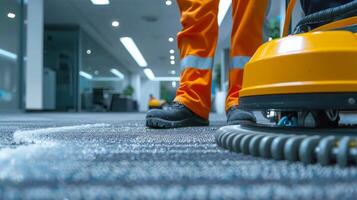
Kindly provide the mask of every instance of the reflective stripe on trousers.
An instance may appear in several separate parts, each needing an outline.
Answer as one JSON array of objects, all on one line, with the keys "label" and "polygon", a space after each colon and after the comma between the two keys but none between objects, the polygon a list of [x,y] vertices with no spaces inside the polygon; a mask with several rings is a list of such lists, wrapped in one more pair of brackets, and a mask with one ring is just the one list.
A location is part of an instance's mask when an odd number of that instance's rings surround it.
[{"label": "reflective stripe on trousers", "polygon": [[203,70],[207,69],[206,70],[212,69],[213,63],[213,58],[205,58],[197,56],[189,55],[185,57],[181,60],[181,71],[182,71],[188,68],[194,68]]},{"label": "reflective stripe on trousers", "polygon": [[251,57],[247,56],[235,56],[230,59],[232,59],[232,63],[231,68],[236,68],[243,69],[246,63],[248,63]]}]

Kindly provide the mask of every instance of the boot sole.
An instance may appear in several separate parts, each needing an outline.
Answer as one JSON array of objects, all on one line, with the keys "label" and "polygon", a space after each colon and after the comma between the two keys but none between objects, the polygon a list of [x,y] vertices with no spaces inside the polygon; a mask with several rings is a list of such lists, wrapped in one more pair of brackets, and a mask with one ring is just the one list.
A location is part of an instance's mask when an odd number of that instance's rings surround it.
[{"label": "boot sole", "polygon": [[189,118],[184,120],[178,121],[171,121],[158,118],[147,118],[146,121],[146,126],[151,128],[162,129],[174,128],[185,127],[204,126],[209,126],[209,122],[204,120],[198,119]]},{"label": "boot sole", "polygon": [[233,125],[248,124],[256,124],[256,121],[248,120],[231,120],[233,121],[228,121],[227,124],[229,125]]}]

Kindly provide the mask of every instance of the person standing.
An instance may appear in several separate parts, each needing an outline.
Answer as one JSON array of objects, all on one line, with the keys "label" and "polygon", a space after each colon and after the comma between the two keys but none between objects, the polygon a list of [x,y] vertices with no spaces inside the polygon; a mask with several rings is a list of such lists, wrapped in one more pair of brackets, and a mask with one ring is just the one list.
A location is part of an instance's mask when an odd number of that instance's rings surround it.
[{"label": "person standing", "polygon": [[[148,111],[146,118],[146,126],[153,128],[171,128],[191,126],[206,126],[210,124],[208,120],[211,103],[211,90],[213,58],[217,44],[218,32],[218,24],[217,20],[219,0],[177,0],[181,15],[182,31],[178,33],[178,48],[180,49],[181,67],[180,84],[177,90],[174,102],[169,108],[165,110],[153,109]],[[229,87],[225,105],[228,124],[236,124],[242,121],[256,121],[254,115],[250,112],[238,109],[239,99],[239,91],[242,85],[244,67],[256,50],[263,42],[263,35],[264,23],[269,1],[270,0],[232,0],[233,24],[231,38],[231,50],[230,54],[232,62],[232,66],[229,70]]]}]

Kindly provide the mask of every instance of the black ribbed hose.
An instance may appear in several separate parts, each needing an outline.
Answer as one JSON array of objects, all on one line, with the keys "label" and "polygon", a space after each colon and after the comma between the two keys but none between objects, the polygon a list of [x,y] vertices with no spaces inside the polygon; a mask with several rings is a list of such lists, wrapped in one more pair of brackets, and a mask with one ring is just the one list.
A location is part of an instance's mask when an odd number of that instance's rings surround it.
[{"label": "black ribbed hose", "polygon": [[351,2],[340,6],[327,9],[323,10],[307,16],[302,19],[297,25],[294,30],[294,34],[300,33],[303,32],[308,32],[311,26],[317,27],[316,26],[316,25],[320,25],[346,18],[351,17],[357,16],[357,0],[355,0]]}]

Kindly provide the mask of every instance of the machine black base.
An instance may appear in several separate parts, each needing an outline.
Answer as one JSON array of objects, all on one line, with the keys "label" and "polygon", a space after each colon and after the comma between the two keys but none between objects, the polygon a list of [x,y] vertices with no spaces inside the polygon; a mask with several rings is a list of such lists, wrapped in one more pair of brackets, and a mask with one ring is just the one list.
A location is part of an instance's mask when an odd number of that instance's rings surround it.
[{"label": "machine black base", "polygon": [[346,166],[352,164],[357,165],[357,138],[355,134],[357,130],[355,127],[349,127],[334,129],[308,129],[286,128],[260,127],[241,125],[236,125],[234,126],[228,126],[220,128],[215,136],[216,140],[216,143],[221,147],[235,152],[258,157],[269,158],[277,160],[300,161],[306,164],[318,163],[322,165],[338,164],[340,166]]},{"label": "machine black base", "polygon": [[275,95],[265,95],[257,96],[241,97],[239,104],[240,108],[244,110],[263,110],[267,109],[288,110],[327,110],[331,109],[340,110],[357,110],[357,93],[313,93],[311,94],[297,94]]}]

